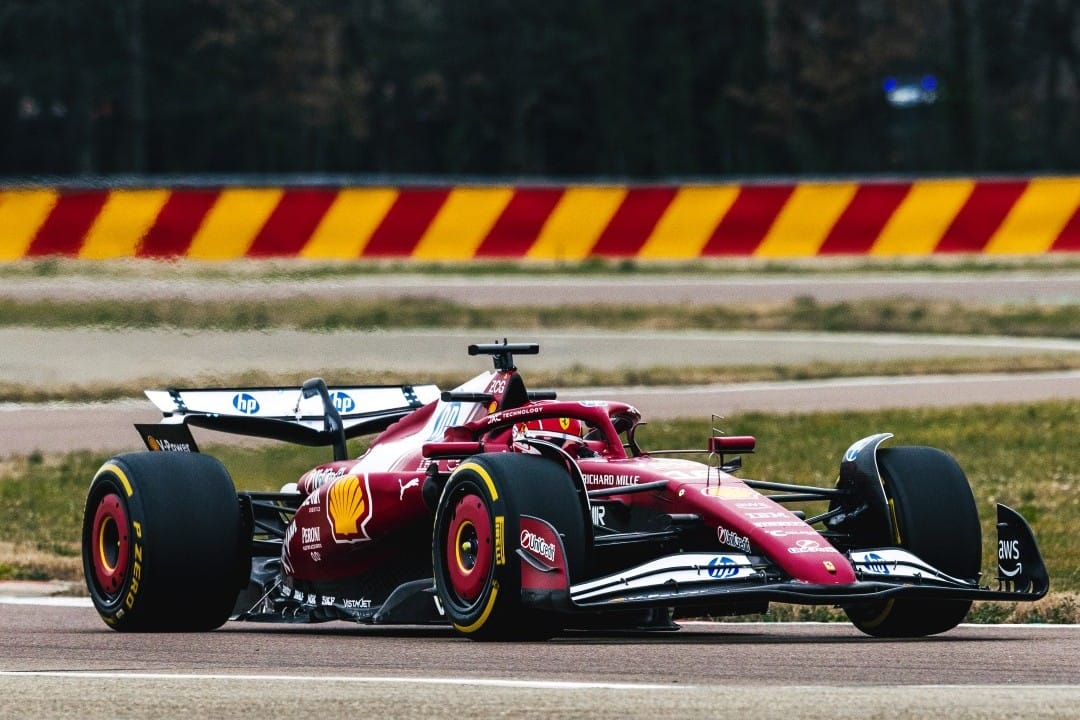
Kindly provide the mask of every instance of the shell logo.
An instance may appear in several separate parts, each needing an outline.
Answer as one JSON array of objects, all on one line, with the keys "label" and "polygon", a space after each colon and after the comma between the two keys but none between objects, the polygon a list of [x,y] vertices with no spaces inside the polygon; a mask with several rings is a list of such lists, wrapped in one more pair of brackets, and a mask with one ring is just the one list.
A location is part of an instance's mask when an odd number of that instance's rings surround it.
[{"label": "shell logo", "polygon": [[370,538],[363,528],[370,516],[368,498],[368,494],[357,475],[347,475],[330,484],[328,491],[328,512],[335,540],[341,542],[365,540]]},{"label": "shell logo", "polygon": [[746,499],[755,498],[760,495],[750,488],[742,486],[713,486],[701,489],[703,495],[725,499]]}]

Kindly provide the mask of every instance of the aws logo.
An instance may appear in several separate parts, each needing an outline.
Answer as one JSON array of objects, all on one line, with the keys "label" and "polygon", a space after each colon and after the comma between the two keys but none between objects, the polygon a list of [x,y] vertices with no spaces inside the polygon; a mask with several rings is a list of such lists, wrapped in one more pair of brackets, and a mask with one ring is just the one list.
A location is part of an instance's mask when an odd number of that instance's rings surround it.
[{"label": "aws logo", "polygon": [[366,541],[370,539],[365,527],[371,517],[372,508],[366,474],[363,483],[357,475],[346,475],[328,485],[326,505],[335,542],[341,543]]}]

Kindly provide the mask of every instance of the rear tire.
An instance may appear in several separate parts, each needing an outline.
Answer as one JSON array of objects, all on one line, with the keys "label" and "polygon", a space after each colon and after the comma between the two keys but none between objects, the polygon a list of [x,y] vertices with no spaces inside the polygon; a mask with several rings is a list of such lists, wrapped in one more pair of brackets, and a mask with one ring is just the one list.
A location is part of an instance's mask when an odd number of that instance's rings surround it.
[{"label": "rear tire", "polygon": [[120,631],[200,631],[218,628],[229,618],[242,583],[246,581],[251,558],[242,539],[239,504],[231,478],[220,462],[210,456],[186,453],[144,452],[116,456],[101,468],[92,481],[85,506],[82,539],[84,575],[93,604],[108,625]]},{"label": "rear tire", "polygon": [[514,453],[499,453],[476,456],[461,464],[447,482],[436,507],[433,544],[433,565],[437,592],[444,611],[458,632],[477,640],[541,640],[561,631],[562,621],[560,614],[524,604],[521,591],[521,560],[517,554],[521,515],[528,515],[543,520],[558,530],[570,579],[581,575],[585,548],[585,528],[579,499],[569,474],[555,462],[538,456]]},{"label": "rear tire", "polygon": [[[981,530],[976,504],[966,476],[954,459],[942,451],[928,447],[897,447],[881,449],[878,454],[879,468],[895,519],[895,543],[951,576],[963,579],[977,579],[981,568]],[[971,600],[896,599],[845,608],[847,614],[858,629],[874,637],[919,637],[949,631],[963,620],[971,606]]]}]

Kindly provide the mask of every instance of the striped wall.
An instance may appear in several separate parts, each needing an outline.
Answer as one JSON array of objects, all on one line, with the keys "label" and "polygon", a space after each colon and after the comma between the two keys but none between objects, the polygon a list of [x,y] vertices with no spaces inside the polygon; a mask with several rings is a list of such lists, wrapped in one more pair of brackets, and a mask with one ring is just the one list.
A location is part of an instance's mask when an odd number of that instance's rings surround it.
[{"label": "striped wall", "polygon": [[621,185],[151,189],[86,190],[20,189],[0,191],[0,262],[53,255],[95,259],[140,257],[224,260],[248,257],[298,257],[315,259],[404,258],[426,261],[461,261],[476,258],[524,258],[571,261],[592,257],[679,260],[719,256],[791,258],[825,255],[919,256],[947,253],[1032,254],[1080,252],[1080,177],[1044,177],[1029,179],[933,179],[899,182],[801,182],[762,184],[625,186]]}]

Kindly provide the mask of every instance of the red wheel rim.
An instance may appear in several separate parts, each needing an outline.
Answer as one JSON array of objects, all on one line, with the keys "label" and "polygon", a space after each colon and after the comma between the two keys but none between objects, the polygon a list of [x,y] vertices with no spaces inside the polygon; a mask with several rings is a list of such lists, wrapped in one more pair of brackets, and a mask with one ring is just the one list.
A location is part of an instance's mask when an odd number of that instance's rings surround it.
[{"label": "red wheel rim", "polygon": [[129,561],[129,528],[127,514],[120,497],[113,492],[101,498],[96,510],[91,534],[93,571],[98,586],[106,595],[115,595],[119,593],[125,580]]},{"label": "red wheel rim", "polygon": [[484,589],[492,567],[493,542],[491,522],[483,499],[475,494],[466,494],[460,498],[454,508],[452,517],[447,529],[446,566],[448,570],[450,585],[456,595],[464,601],[470,603],[476,600]]}]

